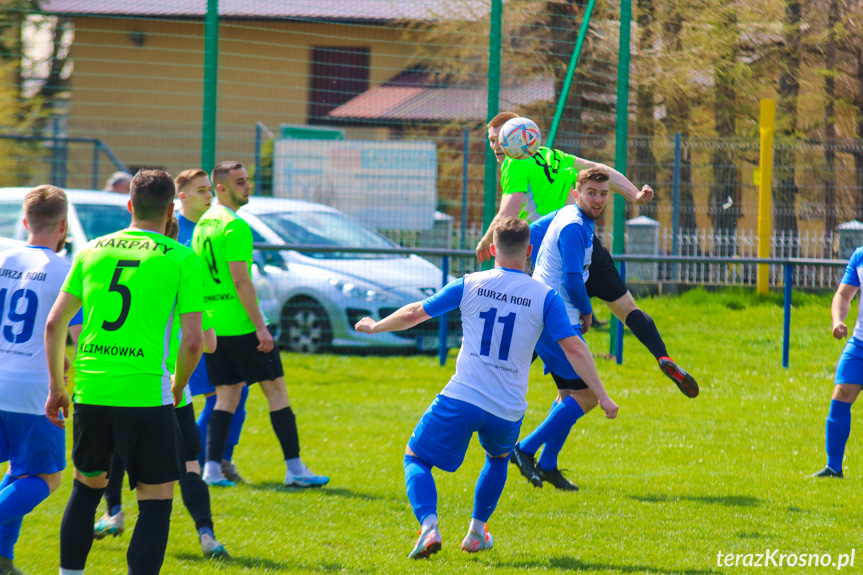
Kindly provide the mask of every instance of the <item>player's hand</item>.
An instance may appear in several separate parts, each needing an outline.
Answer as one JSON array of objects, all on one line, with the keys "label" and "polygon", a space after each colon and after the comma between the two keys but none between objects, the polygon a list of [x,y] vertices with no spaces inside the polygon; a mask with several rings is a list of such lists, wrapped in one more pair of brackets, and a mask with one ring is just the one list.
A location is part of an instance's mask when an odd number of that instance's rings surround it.
[{"label": "player's hand", "polygon": [[834,338],[841,340],[847,336],[847,325],[843,322],[834,323],[832,331]]},{"label": "player's hand", "polygon": [[650,186],[646,185],[642,187],[641,191],[637,193],[634,202],[637,205],[642,205],[647,203],[651,201],[654,197],[654,190]]},{"label": "player's hand", "polygon": [[65,429],[65,419],[68,418],[68,410],[70,403],[70,399],[67,391],[63,388],[62,392],[49,391],[49,395],[45,405],[46,415],[50,422],[62,429]]},{"label": "player's hand", "polygon": [[357,332],[373,334],[373,329],[376,321],[369,317],[365,317],[355,324],[355,329]]},{"label": "player's hand", "polygon": [[173,374],[171,377],[171,390],[173,398],[173,404],[175,408],[179,406],[183,399],[184,391],[185,386],[179,387]]},{"label": "player's hand", "polygon": [[619,406],[612,400],[607,395],[599,399],[599,404],[601,408],[605,413],[606,417],[610,419],[614,419],[617,417]]},{"label": "player's hand", "polygon": [[483,263],[491,260],[492,256],[491,257],[490,246],[485,244],[481,239],[475,249],[477,257],[479,263]]},{"label": "player's hand", "polygon": [[581,333],[584,334],[588,333],[592,323],[592,312],[591,314],[581,315]]},{"label": "player's hand", "polygon": [[274,341],[272,335],[267,327],[260,329],[256,329],[256,336],[259,342],[257,349],[262,352],[268,353],[274,349]]}]

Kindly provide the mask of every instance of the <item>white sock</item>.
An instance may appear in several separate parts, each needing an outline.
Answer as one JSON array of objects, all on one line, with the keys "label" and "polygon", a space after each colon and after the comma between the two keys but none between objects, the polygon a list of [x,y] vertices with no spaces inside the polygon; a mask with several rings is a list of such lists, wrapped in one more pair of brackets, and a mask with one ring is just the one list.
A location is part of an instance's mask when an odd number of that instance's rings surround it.
[{"label": "white sock", "polygon": [[305,467],[300,458],[298,457],[286,460],[285,461],[288,473],[289,474],[295,476],[299,476],[305,474]]},{"label": "white sock", "polygon": [[59,574],[62,575],[84,575],[84,570],[75,570],[60,568],[59,570]]},{"label": "white sock", "polygon": [[218,478],[222,476],[221,466],[220,462],[216,462],[207,460],[205,464],[204,475],[209,478]]},{"label": "white sock", "polygon": [[437,518],[436,514],[430,514],[423,518],[421,525],[421,530],[424,531],[428,528],[437,525]]},{"label": "white sock", "polygon": [[478,534],[483,534],[485,527],[486,523],[474,518],[471,518],[469,529],[470,531],[474,531]]}]

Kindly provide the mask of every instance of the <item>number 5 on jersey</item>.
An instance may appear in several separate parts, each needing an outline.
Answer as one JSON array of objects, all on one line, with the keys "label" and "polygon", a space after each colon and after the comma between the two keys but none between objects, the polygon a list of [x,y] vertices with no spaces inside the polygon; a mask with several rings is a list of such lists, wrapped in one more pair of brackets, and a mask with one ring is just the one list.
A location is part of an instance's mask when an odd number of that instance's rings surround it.
[{"label": "number 5 on jersey", "polygon": [[121,298],[121,310],[118,318],[112,322],[104,321],[102,327],[105,331],[115,331],[120,329],[125,322],[130,311],[131,303],[131,292],[127,285],[120,284],[121,275],[124,268],[132,268],[140,266],[140,261],[136,260],[118,260],[108,291],[118,293]]}]

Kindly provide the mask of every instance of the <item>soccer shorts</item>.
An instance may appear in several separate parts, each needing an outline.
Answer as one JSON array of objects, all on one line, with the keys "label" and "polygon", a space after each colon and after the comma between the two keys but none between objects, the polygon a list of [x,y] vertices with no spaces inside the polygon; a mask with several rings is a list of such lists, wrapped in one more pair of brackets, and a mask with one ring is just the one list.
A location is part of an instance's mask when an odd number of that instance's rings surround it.
[{"label": "soccer shorts", "polygon": [[181,435],[185,462],[197,460],[198,456],[203,452],[201,442],[200,432],[197,426],[193,404],[189,403],[186,405],[175,409],[175,413],[177,418]]},{"label": "soccer shorts", "polygon": [[840,357],[837,365],[834,384],[850,384],[863,385],[863,347],[853,337],[849,339]]},{"label": "soccer shorts", "polygon": [[0,410],[0,463],[10,461],[8,473],[14,476],[49,474],[64,470],[66,465],[65,454],[65,431],[51,423],[45,415],[27,414]]},{"label": "soccer shorts", "polygon": [[109,471],[112,454],[116,450],[129,477],[130,489],[134,489],[138,482],[155,485],[179,480],[181,471],[185,471],[182,439],[174,405],[151,407],[123,407],[76,404],[74,410],[72,459],[76,469],[86,475]]},{"label": "soccer shorts", "polygon": [[408,443],[411,450],[422,460],[445,471],[455,472],[462,464],[473,433],[477,433],[481,446],[490,456],[501,456],[511,451],[518,439],[522,421],[509,421],[494,415],[468,402],[438,395],[419,421]]},{"label": "soccer shorts", "polygon": [[211,394],[215,392],[215,388],[210,382],[209,376],[206,365],[206,358],[203,356],[198,365],[191,375],[188,382],[190,392],[194,396]]},{"label": "soccer shorts", "polygon": [[602,245],[598,236],[594,233],[592,258],[589,268],[589,277],[585,285],[589,299],[595,297],[607,302],[612,302],[624,296],[628,290],[619,273],[615,267],[613,259],[608,251]]},{"label": "soccer shorts", "polygon": [[262,381],[274,380],[284,375],[283,368],[276,344],[270,353],[261,352],[256,348],[259,344],[256,334],[252,333],[236,336],[217,336],[217,347],[214,353],[205,355],[211,383],[215,386],[230,385],[244,382],[250,385]]},{"label": "soccer shorts", "polygon": [[[581,379],[572,366],[557,341],[553,339],[546,329],[543,329],[535,348],[536,352],[545,364],[544,373],[556,375],[555,380],[559,389],[585,389],[586,387],[582,382],[582,387],[559,387],[563,384],[557,379],[573,381]],[[576,334],[583,340],[584,339],[580,332],[580,326],[573,326]]]}]

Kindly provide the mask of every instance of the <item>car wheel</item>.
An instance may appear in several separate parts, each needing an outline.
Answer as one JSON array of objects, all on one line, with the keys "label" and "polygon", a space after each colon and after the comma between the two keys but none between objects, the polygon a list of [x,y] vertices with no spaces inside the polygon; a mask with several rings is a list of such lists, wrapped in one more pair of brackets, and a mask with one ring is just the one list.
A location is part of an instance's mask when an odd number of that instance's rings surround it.
[{"label": "car wheel", "polygon": [[317,302],[306,300],[288,303],[283,310],[281,318],[282,330],[282,340],[287,350],[298,353],[320,353],[329,349],[332,339],[332,329],[325,310]]}]

